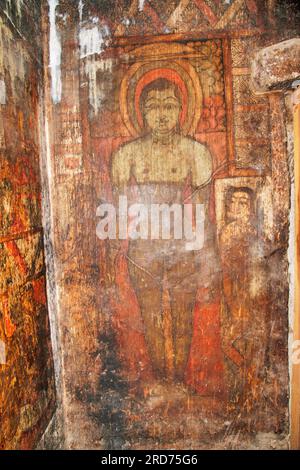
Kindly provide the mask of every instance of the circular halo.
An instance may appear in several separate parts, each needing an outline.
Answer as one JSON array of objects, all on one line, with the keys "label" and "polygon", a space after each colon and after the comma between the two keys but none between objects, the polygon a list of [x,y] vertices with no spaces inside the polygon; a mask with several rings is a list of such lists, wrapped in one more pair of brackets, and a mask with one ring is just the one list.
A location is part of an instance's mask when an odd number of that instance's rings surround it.
[{"label": "circular halo", "polygon": [[148,62],[145,61],[137,62],[131,66],[121,83],[120,95],[119,99],[120,103],[120,109],[122,118],[128,130],[133,137],[139,137],[143,132],[143,120],[140,108],[140,98],[142,91],[146,85],[159,78],[164,78],[175,84],[179,88],[182,98],[182,109],[180,117],[180,126],[184,135],[194,135],[201,115],[202,105],[202,91],[199,78],[193,66],[185,60],[178,59],[170,61],[160,60]]}]

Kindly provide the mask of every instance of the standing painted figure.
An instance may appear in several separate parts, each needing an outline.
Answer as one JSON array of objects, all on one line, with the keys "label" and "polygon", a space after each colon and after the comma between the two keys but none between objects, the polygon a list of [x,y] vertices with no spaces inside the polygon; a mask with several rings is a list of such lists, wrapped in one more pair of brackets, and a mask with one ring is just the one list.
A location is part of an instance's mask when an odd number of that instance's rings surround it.
[{"label": "standing painted figure", "polygon": [[[121,147],[113,156],[111,174],[115,198],[122,194],[127,195],[129,202],[142,203],[148,207],[152,204],[182,204],[187,201],[204,205],[205,211],[205,234],[204,249],[186,251],[186,240],[178,240],[173,236],[170,240],[158,239],[145,239],[129,240],[127,257],[130,279],[135,291],[143,320],[146,341],[154,373],[158,379],[169,379],[182,382],[188,361],[193,333],[193,313],[199,284],[212,286],[219,276],[207,267],[218,265],[215,248],[214,226],[209,222],[208,207],[212,169],[212,158],[207,148],[195,140],[180,133],[179,120],[182,105],[180,93],[176,85],[163,78],[154,81],[147,85],[142,92],[140,105],[146,131],[142,137]],[[165,302],[168,298],[170,316],[169,329],[166,325],[166,315]]]}]

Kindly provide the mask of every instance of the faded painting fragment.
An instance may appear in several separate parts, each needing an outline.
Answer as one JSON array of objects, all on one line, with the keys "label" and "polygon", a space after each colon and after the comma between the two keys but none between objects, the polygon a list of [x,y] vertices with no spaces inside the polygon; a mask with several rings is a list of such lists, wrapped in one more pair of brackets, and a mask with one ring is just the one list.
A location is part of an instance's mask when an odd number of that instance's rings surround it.
[{"label": "faded painting fragment", "polygon": [[0,20],[0,66],[1,100],[0,151],[1,155],[0,170],[0,340],[6,353],[0,366],[0,449],[26,449],[34,447],[46,426],[53,412],[55,404],[55,392],[46,296],[46,287],[41,208],[41,196],[38,139],[38,94],[39,80],[35,62],[20,39]]}]

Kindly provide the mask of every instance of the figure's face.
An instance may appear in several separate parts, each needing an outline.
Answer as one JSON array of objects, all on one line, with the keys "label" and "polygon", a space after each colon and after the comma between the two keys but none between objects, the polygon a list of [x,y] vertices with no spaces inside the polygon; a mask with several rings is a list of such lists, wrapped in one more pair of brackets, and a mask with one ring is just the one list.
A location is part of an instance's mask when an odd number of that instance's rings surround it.
[{"label": "figure's face", "polygon": [[174,90],[172,88],[164,90],[151,90],[148,94],[145,101],[144,112],[145,119],[148,126],[153,132],[160,134],[167,134],[175,128],[178,122],[181,109],[179,99],[174,95]]},{"label": "figure's face", "polygon": [[228,215],[230,219],[237,221],[242,221],[246,222],[249,221],[251,212],[251,203],[249,194],[242,192],[234,192],[231,199],[229,207],[229,213]]}]

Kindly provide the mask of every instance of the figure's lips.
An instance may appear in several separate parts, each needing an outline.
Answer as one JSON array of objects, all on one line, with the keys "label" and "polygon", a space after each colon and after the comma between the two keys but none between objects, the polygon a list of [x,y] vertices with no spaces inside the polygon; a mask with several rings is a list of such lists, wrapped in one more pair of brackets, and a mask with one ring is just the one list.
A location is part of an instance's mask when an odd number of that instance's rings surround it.
[{"label": "figure's lips", "polygon": [[160,123],[156,126],[159,128],[164,128],[168,127],[167,124],[168,123]]}]

